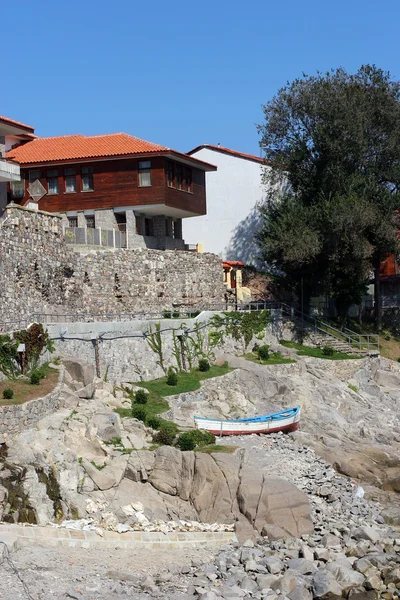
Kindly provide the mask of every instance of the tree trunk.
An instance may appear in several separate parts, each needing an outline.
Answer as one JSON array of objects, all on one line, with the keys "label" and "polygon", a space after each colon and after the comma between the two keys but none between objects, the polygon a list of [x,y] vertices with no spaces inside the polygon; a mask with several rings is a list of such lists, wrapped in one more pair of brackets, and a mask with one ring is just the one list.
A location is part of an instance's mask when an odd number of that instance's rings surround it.
[{"label": "tree trunk", "polygon": [[375,261],[374,268],[374,290],[375,312],[375,324],[378,331],[380,331],[382,327],[382,309],[381,300],[380,277],[380,261],[379,255]]}]

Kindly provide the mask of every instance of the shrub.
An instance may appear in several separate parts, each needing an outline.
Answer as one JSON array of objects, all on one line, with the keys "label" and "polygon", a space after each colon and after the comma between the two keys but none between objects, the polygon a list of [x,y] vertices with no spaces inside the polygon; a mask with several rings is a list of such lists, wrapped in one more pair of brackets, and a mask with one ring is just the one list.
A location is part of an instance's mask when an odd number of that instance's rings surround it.
[{"label": "shrub", "polygon": [[165,310],[163,312],[163,317],[166,319],[170,319],[171,317],[171,311]]},{"label": "shrub", "polygon": [[204,372],[205,372],[209,371],[211,367],[209,362],[207,359],[203,358],[202,357],[199,361],[198,365],[199,371]]},{"label": "shrub", "polygon": [[30,383],[33,385],[39,385],[41,380],[40,374],[36,371],[33,371],[30,376]]},{"label": "shrub", "polygon": [[38,374],[41,379],[45,378],[46,374],[45,372],[45,368],[42,364],[42,366],[34,370],[38,373]]},{"label": "shrub", "polygon": [[180,314],[179,311],[173,311],[172,314],[172,318],[180,318]]},{"label": "shrub", "polygon": [[7,388],[3,390],[3,399],[8,399],[6,400],[12,399],[14,395],[14,391],[12,389],[8,388]]},{"label": "shrub", "polygon": [[196,443],[195,439],[193,437],[193,432],[186,432],[179,435],[177,442],[177,446],[183,451],[187,451],[194,450]]},{"label": "shrub", "polygon": [[167,428],[162,428],[153,436],[153,440],[154,442],[159,443],[163,445],[171,445],[174,443],[175,435],[173,431]]},{"label": "shrub", "polygon": [[257,353],[259,348],[259,344],[257,343],[255,343],[252,349],[252,353],[253,352]]},{"label": "shrub", "polygon": [[148,399],[148,393],[147,393],[142,389],[140,389],[135,392],[135,398],[134,403],[143,405],[147,403]]},{"label": "shrub", "polygon": [[352,384],[348,384],[348,388],[355,392],[358,392],[358,388],[357,386]]},{"label": "shrub", "polygon": [[150,417],[147,421],[147,425],[153,429],[158,430],[161,428],[161,424],[162,422],[160,418],[156,417]]},{"label": "shrub", "polygon": [[333,356],[334,352],[334,350],[331,346],[327,345],[322,348],[322,354],[325,356]]},{"label": "shrub", "polygon": [[259,347],[257,351],[258,355],[261,360],[268,360],[269,356],[269,345],[263,345]]},{"label": "shrub", "polygon": [[134,405],[133,404],[131,413],[133,418],[135,418],[146,423],[146,419],[147,415],[146,411],[144,407],[140,405]]},{"label": "shrub", "polygon": [[174,386],[176,386],[178,382],[178,376],[176,372],[171,367],[168,369],[167,378],[167,385]]},{"label": "shrub", "polygon": [[391,340],[391,336],[388,334],[389,335],[385,335],[385,339],[386,341],[390,341]]},{"label": "shrub", "polygon": [[400,356],[397,360],[397,362],[399,362],[400,364]]}]

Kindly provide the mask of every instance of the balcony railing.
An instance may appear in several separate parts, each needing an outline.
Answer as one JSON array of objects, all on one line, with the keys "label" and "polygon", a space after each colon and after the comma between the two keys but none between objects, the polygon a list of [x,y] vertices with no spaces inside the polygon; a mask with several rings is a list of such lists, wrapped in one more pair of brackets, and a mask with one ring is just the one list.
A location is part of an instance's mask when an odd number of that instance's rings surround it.
[{"label": "balcony railing", "polygon": [[127,247],[126,233],[116,230],[106,230],[98,228],[94,229],[93,228],[75,227],[66,227],[64,231],[66,243],[81,245],[89,245],[110,247],[119,248],[123,248]]},{"label": "balcony railing", "polygon": [[5,182],[20,181],[20,167],[18,163],[8,161],[3,158],[0,158],[0,181]]}]

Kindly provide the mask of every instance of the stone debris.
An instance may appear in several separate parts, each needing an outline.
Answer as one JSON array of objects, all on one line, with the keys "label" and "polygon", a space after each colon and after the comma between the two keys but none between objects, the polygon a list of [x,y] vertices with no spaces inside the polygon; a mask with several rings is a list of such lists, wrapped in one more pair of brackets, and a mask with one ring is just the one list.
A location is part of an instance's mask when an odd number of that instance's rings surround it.
[{"label": "stone debris", "polygon": [[[202,523],[194,521],[188,521],[180,520],[167,522],[160,520],[154,522],[150,522],[146,519],[143,521],[139,521],[131,526],[118,522],[112,513],[103,513],[100,518],[94,518],[74,520],[64,520],[59,524],[50,522],[49,526],[61,529],[65,529],[89,531],[96,531],[100,535],[99,530],[105,530],[114,531],[118,533],[123,533],[131,531],[160,532],[166,533],[171,532],[213,532],[234,531],[234,524],[206,523]],[[135,512],[136,517],[143,513]]]}]

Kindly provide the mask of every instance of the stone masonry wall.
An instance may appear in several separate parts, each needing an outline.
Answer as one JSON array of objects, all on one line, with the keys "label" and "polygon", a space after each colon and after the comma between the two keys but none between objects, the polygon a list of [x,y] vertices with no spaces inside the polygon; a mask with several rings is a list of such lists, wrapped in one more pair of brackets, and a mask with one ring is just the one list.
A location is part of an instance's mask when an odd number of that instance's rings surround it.
[{"label": "stone masonry wall", "polygon": [[47,395],[42,398],[32,400],[20,405],[16,405],[0,406],[0,443],[4,442],[8,436],[13,435],[26,428],[32,427],[41,419],[47,415],[51,414],[61,406],[61,392],[64,376],[64,369],[61,369],[58,383],[55,389]]},{"label": "stone masonry wall", "polygon": [[75,253],[65,242],[62,232],[61,217],[51,214],[10,205],[6,209],[6,217],[0,224],[0,304],[2,308],[1,321],[10,321],[24,318],[34,313],[50,313],[54,314],[157,311],[174,306],[193,306],[223,301],[225,288],[222,279],[221,259],[215,255],[186,252],[150,250],[146,248],[94,251],[84,254]]}]

